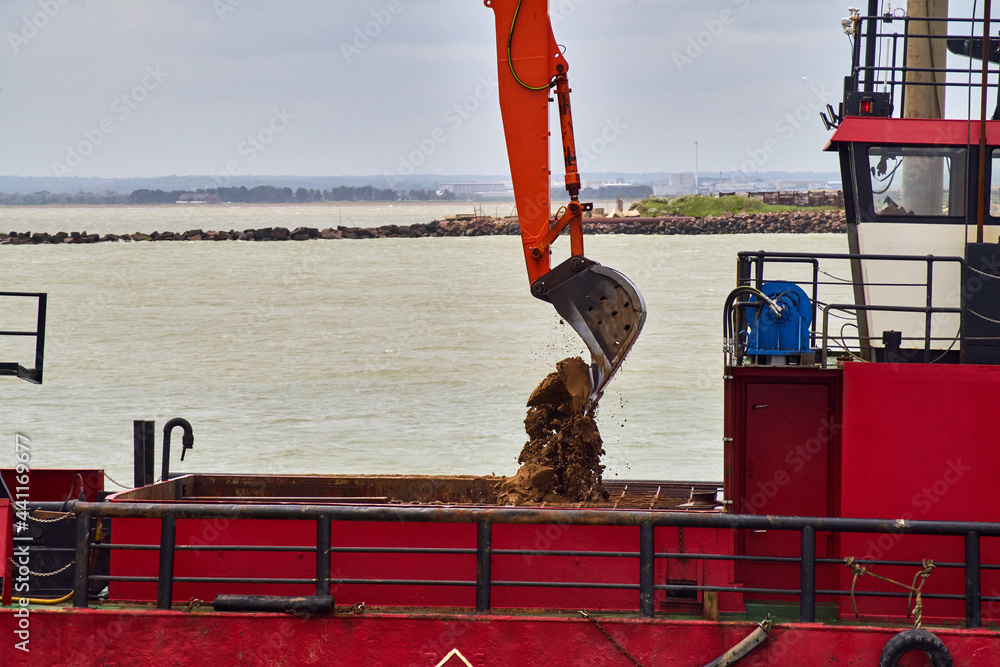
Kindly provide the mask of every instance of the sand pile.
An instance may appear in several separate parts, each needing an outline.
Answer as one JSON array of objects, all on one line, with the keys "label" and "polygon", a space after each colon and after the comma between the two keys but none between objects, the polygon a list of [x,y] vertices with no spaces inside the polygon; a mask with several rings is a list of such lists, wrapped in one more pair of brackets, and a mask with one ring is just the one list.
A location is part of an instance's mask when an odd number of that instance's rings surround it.
[{"label": "sand pile", "polygon": [[573,357],[558,362],[556,372],[550,374],[538,385],[529,398],[525,427],[529,438],[517,459],[521,465],[517,473],[497,485],[498,504],[507,505],[533,504],[541,502],[592,501],[606,499],[608,495],[601,482],[604,466],[599,463],[603,452],[602,442],[594,417],[594,408],[589,399],[591,386],[588,366],[580,357]]}]

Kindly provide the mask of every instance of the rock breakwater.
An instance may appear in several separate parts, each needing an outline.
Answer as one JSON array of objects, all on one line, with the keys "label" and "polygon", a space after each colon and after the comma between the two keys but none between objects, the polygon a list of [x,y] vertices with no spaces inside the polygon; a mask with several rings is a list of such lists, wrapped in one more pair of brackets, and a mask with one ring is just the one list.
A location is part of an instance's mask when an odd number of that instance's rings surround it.
[{"label": "rock breakwater", "polygon": [[[302,227],[290,230],[282,227],[220,231],[189,230],[182,233],[164,232],[121,234],[89,234],[85,231],[48,233],[16,232],[0,233],[0,244],[86,244],[104,242],[181,241],[300,241],[314,239],[361,239],[515,235],[519,234],[518,222],[512,219],[481,218],[476,220],[440,221],[403,226],[389,225],[371,228],[341,227],[323,229]],[[842,233],[847,229],[843,210],[824,211],[799,211],[772,213],[740,213],[699,218],[691,217],[654,217],[586,218],[583,231],[588,234],[691,235],[765,233]]]}]

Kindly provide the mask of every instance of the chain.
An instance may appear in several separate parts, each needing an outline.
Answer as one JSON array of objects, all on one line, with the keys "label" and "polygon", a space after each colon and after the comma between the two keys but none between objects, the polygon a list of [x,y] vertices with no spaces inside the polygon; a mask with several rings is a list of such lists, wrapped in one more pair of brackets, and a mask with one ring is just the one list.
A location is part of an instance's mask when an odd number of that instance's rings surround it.
[{"label": "chain", "polygon": [[581,610],[579,613],[585,618],[589,620],[599,629],[618,651],[622,653],[626,657],[637,667],[642,667],[641,663],[636,660],[631,654],[614,639],[602,625],[585,610]]},{"label": "chain", "polygon": [[819,273],[821,273],[835,280],[845,283],[852,283],[852,280],[842,278],[820,269],[817,269]]},{"label": "chain", "polygon": [[351,605],[341,607],[337,612],[341,614],[352,614],[359,615],[364,613],[366,606],[365,602],[362,601]]},{"label": "chain", "polygon": [[1000,279],[1000,276],[993,274],[988,273],[966,264],[966,268],[974,272],[975,273],[991,279]]},{"label": "chain", "polygon": [[[66,570],[75,564],[75,560],[68,563],[58,570],[46,573],[40,573],[29,570],[27,570],[28,574],[38,577],[48,577],[56,575]],[[11,558],[6,559],[15,567],[20,568],[21,566],[14,562],[15,561]]]},{"label": "chain", "polygon": [[133,487],[126,486],[120,483],[115,480],[106,472],[104,472],[104,476],[110,481],[118,487],[127,490]]},{"label": "chain", "polygon": [[63,520],[69,517],[74,516],[72,512],[65,512],[56,517],[48,519],[43,519],[37,518],[31,514],[27,514],[28,520],[37,523],[44,524],[51,523],[55,523]]},{"label": "chain", "polygon": [[187,601],[186,606],[187,611],[190,612],[196,608],[206,605],[205,601],[197,598],[192,597]]},{"label": "chain", "polygon": [[965,308],[968,312],[984,320],[994,324],[1000,324],[1000,320],[993,319],[983,315],[976,312],[970,308]]}]

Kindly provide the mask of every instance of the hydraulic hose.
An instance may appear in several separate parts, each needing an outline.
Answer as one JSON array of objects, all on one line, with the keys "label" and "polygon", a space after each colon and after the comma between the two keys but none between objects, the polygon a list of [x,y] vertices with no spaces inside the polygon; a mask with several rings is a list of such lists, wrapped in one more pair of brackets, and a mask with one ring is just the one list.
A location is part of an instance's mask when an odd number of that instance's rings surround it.
[{"label": "hydraulic hose", "polygon": [[747,655],[763,642],[768,639],[772,621],[770,617],[761,622],[753,632],[718,658],[707,664],[703,667],[725,667],[735,664]]}]

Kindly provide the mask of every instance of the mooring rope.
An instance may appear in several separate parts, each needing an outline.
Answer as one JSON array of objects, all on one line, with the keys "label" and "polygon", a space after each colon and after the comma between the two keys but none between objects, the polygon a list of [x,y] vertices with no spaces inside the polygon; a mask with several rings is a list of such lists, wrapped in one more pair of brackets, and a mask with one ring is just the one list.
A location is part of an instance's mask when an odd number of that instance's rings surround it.
[{"label": "mooring rope", "polygon": [[[912,612],[915,617],[915,628],[920,628],[922,623],[922,589],[932,571],[936,566],[932,559],[922,559],[922,569],[915,574],[911,586],[901,583],[874,573],[864,566],[858,565],[854,556],[844,557],[845,565],[850,568],[854,575],[851,587],[851,599],[856,618],[860,618],[855,597],[855,591],[856,583],[859,577],[866,574],[886,582],[896,585],[909,591],[907,602],[907,619]],[[915,593],[916,599],[915,604],[911,610],[910,605]],[[917,586],[917,578],[922,579]]]}]

